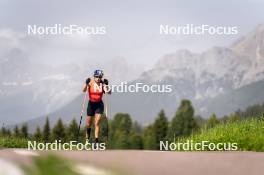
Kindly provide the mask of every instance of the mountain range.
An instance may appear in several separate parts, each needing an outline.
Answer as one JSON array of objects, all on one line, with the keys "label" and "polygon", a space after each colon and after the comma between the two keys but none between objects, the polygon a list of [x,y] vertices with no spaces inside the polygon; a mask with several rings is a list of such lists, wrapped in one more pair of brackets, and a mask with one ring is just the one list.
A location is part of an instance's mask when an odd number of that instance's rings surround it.
[{"label": "mountain range", "polygon": [[260,88],[264,89],[263,79],[264,81],[264,25],[258,25],[255,29],[245,36],[232,43],[230,47],[214,47],[206,51],[199,54],[186,50],[180,50],[174,53],[168,54],[161,58],[152,69],[145,72],[137,79],[130,83],[141,82],[148,84],[173,84],[173,89],[171,93],[162,93],[158,94],[152,93],[124,94],[115,94],[111,100],[112,115],[118,112],[128,112],[136,119],[143,122],[148,122],[155,117],[160,109],[165,109],[170,119],[174,114],[182,98],[190,99],[193,103],[197,115],[201,115],[206,119],[214,112],[220,117],[246,107],[255,103],[262,103],[264,94]]},{"label": "mountain range", "polygon": [[[105,68],[106,72],[113,72],[108,74],[112,81],[117,79],[116,83],[125,80],[130,79],[129,84],[133,84],[137,82],[141,82],[145,84],[171,84],[173,88],[171,93],[114,93],[108,97],[108,102],[109,116],[111,117],[118,112],[126,112],[131,114],[132,118],[141,122],[146,123],[152,121],[156,116],[159,110],[164,109],[170,119],[175,112],[181,99],[190,99],[193,103],[196,115],[201,115],[206,118],[214,112],[220,117],[253,104],[264,102],[264,93],[260,90],[264,88],[264,25],[259,25],[251,32],[233,43],[228,47],[214,47],[201,53],[194,53],[188,50],[181,50],[165,55],[149,70],[143,72],[140,76],[133,71],[137,68],[124,63],[124,59],[116,60],[107,68]],[[69,122],[74,117],[79,118],[81,103],[83,95],[77,94],[75,97],[54,110],[29,121],[29,126],[43,125],[45,118],[48,115],[53,125],[58,118],[62,118],[65,122]],[[83,73],[77,74],[78,67],[76,70],[72,70],[72,75],[85,77]],[[1,114],[5,114],[10,110],[9,106],[13,106],[8,104],[4,111],[0,108]],[[79,88],[81,81],[74,81],[76,86],[74,90]],[[62,87],[68,86],[63,78]],[[45,82],[45,86],[54,86],[49,82]],[[54,94],[56,94],[62,89],[54,89]],[[64,76],[55,76],[57,81]],[[64,68],[57,72],[65,73]],[[74,66],[69,65],[68,69],[71,70]],[[91,69],[98,65],[89,65]],[[67,90],[68,94],[76,93]],[[10,81],[5,83],[15,85]],[[49,98],[53,100],[52,94]],[[134,75],[128,79],[129,75]],[[54,84],[59,84],[56,80]],[[63,99],[58,97],[58,101]],[[52,106],[54,104],[48,103]],[[8,88],[7,92],[10,92]]]},{"label": "mountain range", "polygon": [[[108,73],[106,76],[110,77],[116,82],[127,80],[131,80],[141,72],[142,67],[135,65],[134,66],[127,63],[126,59],[121,57],[116,57],[105,63],[101,62],[96,62],[92,64],[88,63],[83,63],[81,66],[73,63],[59,66],[53,66],[35,63],[31,61],[23,51],[17,48],[12,48],[10,51],[0,57],[0,118],[1,124],[9,125],[10,124],[25,121],[39,116],[48,114],[61,108],[76,98],[80,94],[82,86],[88,76],[92,76],[94,69],[99,68],[103,69]],[[119,71],[122,74],[118,74]]]}]

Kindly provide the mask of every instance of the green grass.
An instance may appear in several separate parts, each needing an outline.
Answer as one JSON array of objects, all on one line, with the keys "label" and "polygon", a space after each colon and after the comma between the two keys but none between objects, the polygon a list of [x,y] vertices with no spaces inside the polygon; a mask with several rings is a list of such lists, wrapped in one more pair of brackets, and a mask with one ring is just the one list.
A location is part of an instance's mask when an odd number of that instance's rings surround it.
[{"label": "green grass", "polygon": [[194,143],[196,143],[204,141],[208,141],[212,143],[237,143],[238,150],[245,151],[264,151],[264,120],[263,118],[259,119],[254,118],[256,119],[251,119],[234,122],[227,123],[223,123],[219,124],[215,127],[210,129],[202,129],[200,133],[199,134],[195,134],[187,138],[181,139],[180,142],[183,142],[187,140],[193,140]]},{"label": "green grass", "polygon": [[[66,159],[57,155],[51,154],[46,154],[48,155],[43,155],[36,157],[33,158],[32,163],[31,165],[21,165],[21,167],[24,171],[26,175],[76,175],[85,174],[88,172],[83,172],[75,165],[77,165],[75,161],[68,159]],[[102,174],[121,175],[128,175],[128,173],[124,172],[124,171],[111,169],[107,169],[108,170],[104,171],[108,173],[104,173],[98,172],[98,174]],[[105,169],[101,168],[104,170],[106,170]]]},{"label": "green grass", "polygon": [[47,155],[49,156],[36,157],[33,161],[33,165],[29,167],[24,167],[24,169],[27,175],[56,175],[60,174],[67,175],[77,175],[77,173],[72,170],[72,165],[70,162],[56,156],[52,155]]},{"label": "green grass", "polygon": [[27,148],[27,141],[29,140],[22,138],[18,138],[11,136],[0,136],[0,148]]}]

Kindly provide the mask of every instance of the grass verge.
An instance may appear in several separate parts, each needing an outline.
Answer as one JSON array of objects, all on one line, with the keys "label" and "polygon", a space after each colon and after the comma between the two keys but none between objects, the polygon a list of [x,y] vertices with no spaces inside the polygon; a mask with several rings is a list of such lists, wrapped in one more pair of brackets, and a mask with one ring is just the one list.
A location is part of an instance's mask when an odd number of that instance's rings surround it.
[{"label": "grass verge", "polygon": [[243,151],[264,151],[264,119],[262,118],[258,119],[254,118],[252,119],[244,120],[240,121],[227,123],[223,123],[219,124],[213,128],[209,129],[202,129],[200,133],[192,135],[192,136],[178,140],[181,142],[184,142],[188,140],[192,140],[194,144],[195,143],[200,143],[203,141],[208,141],[211,143],[237,143],[238,150]]}]

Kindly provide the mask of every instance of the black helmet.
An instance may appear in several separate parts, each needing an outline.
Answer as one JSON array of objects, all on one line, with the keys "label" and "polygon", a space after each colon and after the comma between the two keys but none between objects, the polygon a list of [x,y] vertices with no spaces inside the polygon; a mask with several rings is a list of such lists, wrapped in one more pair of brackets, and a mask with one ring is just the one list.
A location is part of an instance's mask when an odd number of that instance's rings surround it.
[{"label": "black helmet", "polygon": [[94,77],[97,77],[102,78],[103,76],[103,71],[101,70],[95,70],[94,73]]}]

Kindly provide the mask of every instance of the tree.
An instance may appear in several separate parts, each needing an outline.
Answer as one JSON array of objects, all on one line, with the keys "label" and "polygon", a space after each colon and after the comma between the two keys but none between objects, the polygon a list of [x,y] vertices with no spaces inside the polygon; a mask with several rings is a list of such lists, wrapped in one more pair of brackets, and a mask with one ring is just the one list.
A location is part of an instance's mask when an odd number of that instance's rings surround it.
[{"label": "tree", "polygon": [[145,128],[143,132],[143,141],[144,149],[152,150],[156,149],[156,143],[155,136],[153,131],[153,127],[154,126],[150,125],[146,127]]},{"label": "tree", "polygon": [[220,120],[220,122],[225,123],[227,123],[229,118],[227,115],[224,115]]},{"label": "tree", "polygon": [[176,113],[173,119],[172,120],[170,128],[170,138],[171,140],[174,136],[178,137],[183,136],[188,136],[193,133],[193,131],[197,129],[198,127],[198,126],[194,118],[194,109],[192,106],[191,101],[185,99],[183,100],[182,100],[180,105],[176,112]]},{"label": "tree", "polygon": [[113,130],[124,129],[122,130],[126,131],[126,133],[130,132],[131,127],[132,125],[132,121],[130,115],[126,113],[117,113],[114,117],[114,118],[112,122],[112,128]]},{"label": "tree", "polygon": [[155,121],[153,126],[153,130],[155,138],[155,145],[156,149],[160,149],[159,148],[160,141],[165,141],[166,139],[166,138],[168,131],[168,121],[165,115],[165,114],[164,110],[161,110],[158,115],[158,116]]},{"label": "tree", "polygon": [[130,115],[125,113],[120,113],[116,114],[112,122],[111,123],[110,142],[110,146],[113,148],[129,148],[129,138],[131,133],[132,125],[132,121]]},{"label": "tree", "polygon": [[216,125],[220,123],[220,122],[217,118],[215,113],[213,113],[208,120],[206,124],[206,127],[207,129],[215,127]]},{"label": "tree", "polygon": [[138,133],[142,133],[142,126],[136,121],[134,122],[133,123],[132,128],[133,132]]},{"label": "tree", "polygon": [[228,122],[235,122],[241,120],[240,116],[236,115],[238,114],[232,113],[234,114],[230,114],[230,116],[228,118]]},{"label": "tree", "polygon": [[50,141],[50,126],[48,117],[47,116],[46,121],[43,129],[42,138],[43,136],[43,141],[46,143]]},{"label": "tree", "polygon": [[34,140],[37,141],[41,141],[42,140],[42,136],[41,131],[39,126],[38,125],[34,134]]},{"label": "tree", "polygon": [[132,121],[130,115],[126,113],[119,113],[115,115],[112,125],[113,125],[113,129],[116,130],[121,130],[125,132],[125,134],[126,134],[130,133],[132,125]]},{"label": "tree", "polygon": [[21,133],[22,137],[27,138],[28,136],[28,128],[26,123],[22,125],[21,129]]},{"label": "tree", "polygon": [[19,137],[20,136],[20,132],[18,126],[16,125],[14,129],[14,135],[15,137]]},{"label": "tree", "polygon": [[2,125],[1,131],[1,135],[4,136],[7,134],[7,131],[5,127],[3,126]]},{"label": "tree", "polygon": [[204,128],[204,127],[206,124],[207,120],[202,117],[203,116],[197,115],[195,116],[194,117],[194,118],[199,128]]},{"label": "tree", "polygon": [[130,150],[131,149],[143,149],[143,140],[141,134],[137,133],[132,133],[129,139]]},{"label": "tree", "polygon": [[114,116],[113,120],[109,122],[110,129],[109,130],[109,143],[108,143],[110,148],[114,148],[115,146],[115,136],[118,129],[120,125],[122,119],[122,115],[121,113],[118,113]]},{"label": "tree", "polygon": [[66,141],[66,137],[65,128],[61,119],[59,119],[54,127],[52,131],[52,139],[55,140],[59,140],[57,141],[61,140],[61,142],[65,142]]},{"label": "tree", "polygon": [[12,134],[12,133],[10,129],[6,129],[4,126],[4,123],[1,129],[0,134],[0,135],[5,136],[11,136]]},{"label": "tree", "polygon": [[114,148],[117,149],[128,149],[130,146],[128,138],[129,138],[124,131],[120,130],[117,130],[114,137]]},{"label": "tree", "polygon": [[110,123],[109,125],[110,120],[108,121],[109,120],[105,117],[102,117],[100,121],[100,134],[99,132],[100,136],[99,136],[101,139],[106,141],[109,134],[108,131],[109,133],[109,127]]},{"label": "tree", "polygon": [[77,139],[78,131],[78,125],[75,118],[74,118],[69,125],[68,129],[67,127],[67,133],[66,131],[67,135],[67,140],[72,141]]},{"label": "tree", "polygon": [[6,135],[10,137],[12,134],[11,130],[9,129],[6,130]]}]

